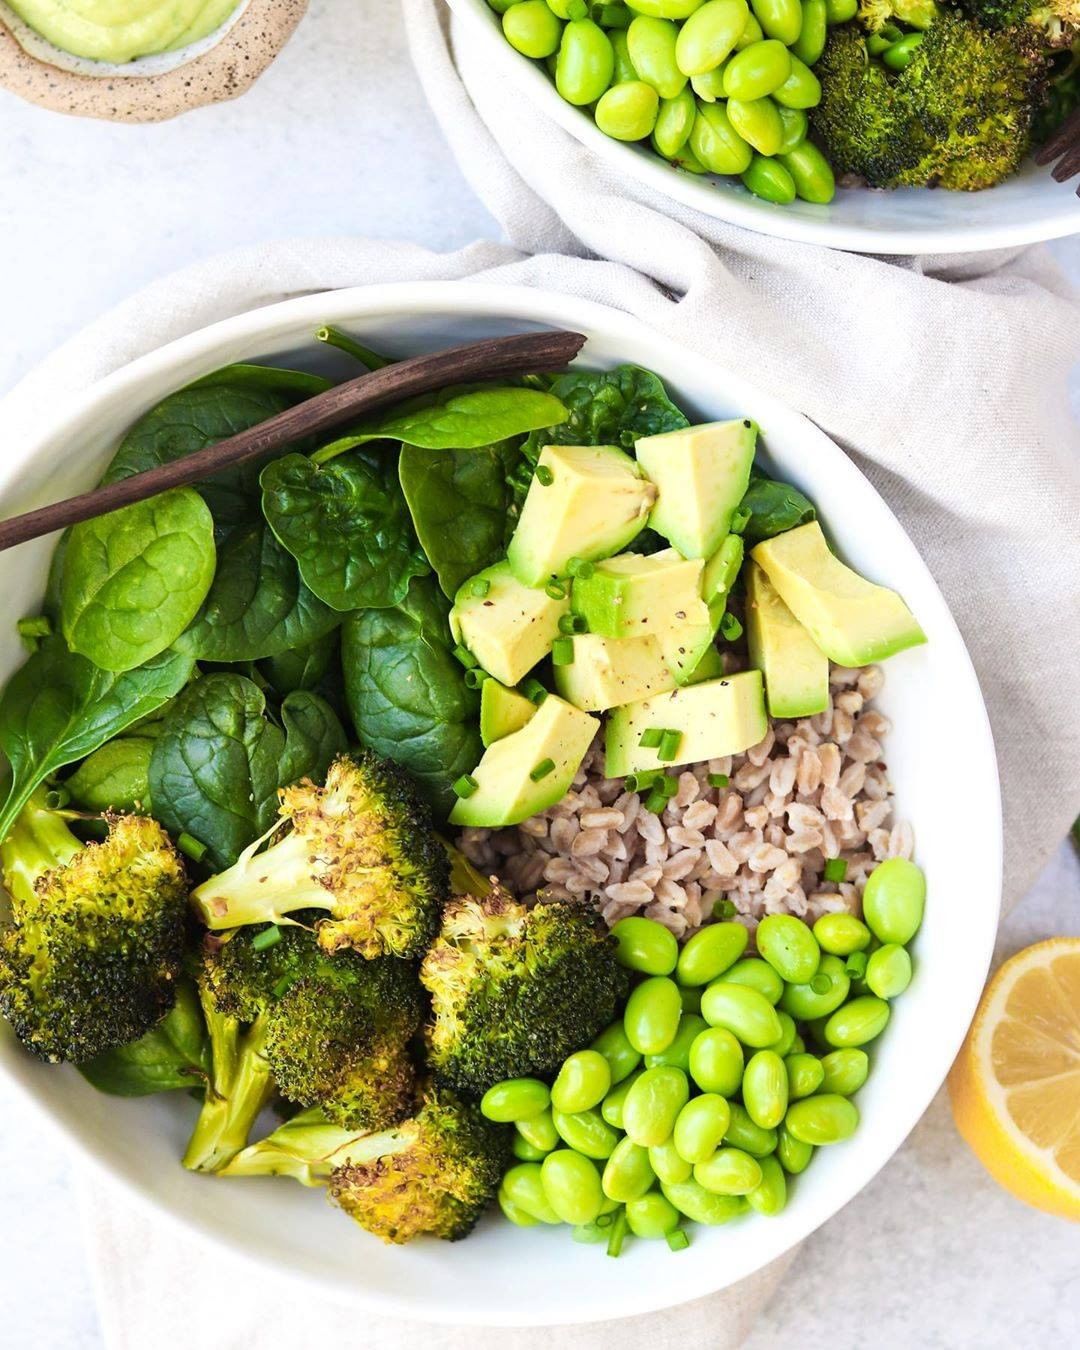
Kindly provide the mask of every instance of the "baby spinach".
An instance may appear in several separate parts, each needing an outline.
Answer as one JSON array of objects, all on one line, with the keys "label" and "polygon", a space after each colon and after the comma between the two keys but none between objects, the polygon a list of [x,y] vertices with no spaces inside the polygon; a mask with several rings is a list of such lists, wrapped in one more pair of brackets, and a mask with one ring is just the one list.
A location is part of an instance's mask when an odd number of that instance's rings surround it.
[{"label": "baby spinach", "polygon": [[766,539],[816,519],[815,505],[793,485],[755,475],[751,480],[740,504],[740,511],[749,511],[750,517],[743,532],[747,545]]},{"label": "baby spinach", "polygon": [[99,1091],[123,1097],[137,1097],[168,1090],[199,1088],[206,1080],[210,1070],[210,1049],[202,1013],[194,986],[183,980],[177,987],[175,1005],[161,1022],[139,1039],[127,1045],[106,1052],[78,1066],[80,1073]]},{"label": "baby spinach", "polygon": [[106,670],[131,670],[170,646],[196,615],[212,583],[215,570],[214,521],[206,504],[192,488],[178,488],[73,526],[67,542],[60,586],[61,627],[70,647]]},{"label": "baby spinach", "polygon": [[419,540],[445,594],[452,598],[464,580],[504,556],[517,514],[510,478],[522,459],[515,442],[504,442],[469,450],[436,450],[405,445],[399,459],[399,477]]},{"label": "baby spinach", "polygon": [[131,735],[114,738],[88,756],[64,784],[75,806],[87,811],[126,810],[150,811],[149,766],[155,737],[142,735]]},{"label": "baby spinach", "polygon": [[534,461],[546,444],[590,445],[610,443],[631,452],[635,440],[684,428],[689,425],[687,418],[670,400],[660,379],[650,371],[631,365],[623,365],[606,372],[574,371],[556,378],[551,386],[551,393],[564,404],[568,412],[567,419],[555,428],[531,434],[526,443],[526,454]]},{"label": "baby spinach", "polygon": [[295,647],[259,662],[259,674],[280,697],[301,690],[316,690],[327,675],[339,652],[340,634],[335,630],[308,645]]},{"label": "baby spinach", "polygon": [[201,608],[189,627],[177,640],[176,646],[202,661],[236,663],[277,656],[318,640],[338,626],[341,616],[317,597],[302,581],[296,561],[262,519],[234,527],[219,549],[216,575]]},{"label": "baby spinach", "polygon": [[5,837],[18,813],[35,788],[58,769],[85,758],[96,749],[169,701],[189,681],[195,665],[190,657],[170,649],[131,671],[117,673],[101,670],[84,657],[70,651],[59,636],[44,640],[39,648],[12,677],[0,698],[0,744],[12,769],[12,786],[0,815],[0,841]]},{"label": "baby spinach", "polygon": [[410,579],[430,569],[416,538],[397,474],[396,456],[369,451],[355,451],[323,467],[302,454],[290,454],[268,464],[262,474],[263,510],[269,525],[283,546],[296,558],[304,583],[324,602],[339,611],[394,605],[405,597]]},{"label": "baby spinach", "polygon": [[347,704],[361,742],[407,768],[437,811],[446,816],[455,799],[451,784],[463,773],[471,772],[483,753],[478,727],[479,694],[465,685],[465,672],[452,653],[452,640],[448,625],[449,604],[430,577],[413,580],[404,601],[391,608],[367,610],[347,618],[342,630],[342,648]]},{"label": "baby spinach", "polygon": [[186,831],[207,846],[207,862],[220,869],[233,864],[241,850],[271,827],[276,813],[278,788],[302,776],[322,776],[334,754],[345,747],[345,735],[332,709],[313,693],[290,694],[282,703],[283,728],[268,718],[265,695],[251,680],[233,673],[215,673],[194,682],[174,704],[155,743],[150,764],[150,788],[156,817],[175,835]]}]

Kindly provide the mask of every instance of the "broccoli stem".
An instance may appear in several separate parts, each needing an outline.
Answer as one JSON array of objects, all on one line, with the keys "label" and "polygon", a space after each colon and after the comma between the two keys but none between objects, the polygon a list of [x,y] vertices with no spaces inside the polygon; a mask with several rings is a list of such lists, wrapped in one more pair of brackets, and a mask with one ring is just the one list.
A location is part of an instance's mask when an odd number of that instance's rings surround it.
[{"label": "broccoli stem", "polygon": [[235,864],[196,888],[191,898],[201,921],[213,931],[250,924],[281,921],[289,912],[304,908],[330,908],[333,896],[312,874],[310,842],[297,832],[291,832],[261,852],[246,850]]},{"label": "broccoli stem", "polygon": [[263,1049],[266,1029],[261,1017],[244,1030],[238,1020],[218,1013],[204,993],[202,1003],[210,1039],[212,1070],[203,1105],[183,1159],[184,1167],[201,1172],[218,1172],[245,1147],[256,1119],[273,1094],[274,1085]]},{"label": "broccoli stem", "polygon": [[51,870],[68,864],[84,846],[70,829],[63,814],[46,806],[46,790],[42,786],[32,794],[0,846],[0,864],[3,870],[4,884],[16,907],[33,901],[37,881]]},{"label": "broccoli stem", "polygon": [[269,1136],[246,1147],[222,1169],[222,1174],[230,1176],[288,1176],[309,1187],[325,1186],[335,1164],[346,1161],[343,1152],[352,1157],[352,1149],[363,1137],[357,1132],[329,1123],[319,1107],[314,1107],[301,1112],[276,1128]]}]

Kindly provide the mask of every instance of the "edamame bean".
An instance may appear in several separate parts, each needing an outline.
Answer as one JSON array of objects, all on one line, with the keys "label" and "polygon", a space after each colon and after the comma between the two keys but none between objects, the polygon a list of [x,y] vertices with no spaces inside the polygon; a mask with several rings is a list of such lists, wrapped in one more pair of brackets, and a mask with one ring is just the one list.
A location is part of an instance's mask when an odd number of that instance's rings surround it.
[{"label": "edamame bean", "polygon": [[[631,23],[627,31],[628,51],[639,79],[651,86],[661,98],[675,98],[687,84],[687,76],[679,68],[676,58],[677,25],[667,20],[638,15]],[[668,974],[674,967],[674,963],[663,970],[649,970],[653,974]],[[620,922],[654,923],[649,919],[633,918]]]},{"label": "edamame bean", "polygon": [[549,7],[556,16],[564,21],[584,18],[588,16],[589,6],[586,0],[545,0]]},{"label": "edamame bean", "polygon": [[626,0],[628,7],[637,13],[650,16],[676,20],[687,19],[705,0]]},{"label": "edamame bean", "polygon": [[711,172],[719,174],[738,174],[744,171],[752,157],[752,149],[733,129],[723,104],[699,102],[697,115],[689,140],[689,148],[701,163]]},{"label": "edamame bean", "polygon": [[808,132],[809,120],[805,110],[787,108],[778,106],[778,110],[784,131],[784,135],[779,154],[785,154],[794,149],[804,141]]},{"label": "edamame bean", "polygon": [[821,1061],[823,1073],[822,1090],[827,1093],[850,1096],[860,1089],[865,1083],[869,1073],[869,1058],[865,1051],[855,1048],[846,1048],[833,1051],[825,1055]]},{"label": "edamame bean", "polygon": [[787,1197],[787,1183],[783,1169],[775,1157],[771,1156],[760,1160],[759,1164],[762,1174],[762,1179],[758,1186],[746,1194],[746,1198],[751,1208],[759,1213],[771,1216],[780,1213],[786,1205]]},{"label": "edamame bean", "polygon": [[735,50],[737,51],[764,39],[765,35],[763,30],[754,15],[750,13],[742,33],[736,44]]},{"label": "edamame bean", "polygon": [[635,1236],[645,1239],[657,1239],[662,1238],[679,1226],[681,1215],[677,1208],[661,1193],[653,1192],[626,1203],[626,1218],[630,1230]]},{"label": "edamame bean", "polygon": [[612,44],[614,60],[614,66],[612,84],[617,84],[637,79],[638,75],[630,58],[626,31],[619,30],[608,33]]},{"label": "edamame bean", "polygon": [[613,139],[626,142],[642,140],[652,134],[657,119],[659,100],[655,89],[642,81],[618,84],[605,91],[596,105],[594,116],[598,128]]},{"label": "edamame bean", "polygon": [[679,69],[687,76],[699,75],[713,69],[724,61],[734,48],[746,25],[750,10],[745,0],[708,0],[687,19],[678,32],[675,53]]},{"label": "edamame bean", "polygon": [[870,874],[863,894],[863,913],[865,921],[880,942],[906,946],[921,926],[925,906],[926,882],[922,870],[906,859],[893,858],[880,863]]},{"label": "edamame bean", "polygon": [[826,14],[829,25],[835,25],[848,22],[855,17],[858,11],[858,0],[826,0]]},{"label": "edamame bean", "polygon": [[623,1106],[623,1126],[627,1135],[637,1143],[647,1147],[663,1143],[672,1133],[677,1116],[689,1098],[689,1087],[686,1074],[677,1068],[667,1066],[646,1070],[633,1082]]},{"label": "edamame bean", "polygon": [[498,1123],[510,1123],[538,1115],[547,1108],[550,1102],[550,1093],[546,1084],[536,1078],[516,1078],[504,1080],[488,1089],[481,1100],[480,1109],[487,1118]]},{"label": "edamame bean", "polygon": [[709,172],[693,152],[688,143],[677,155],[671,158],[670,163],[677,169],[697,175],[704,175]]},{"label": "edamame bean", "polygon": [[673,1139],[668,1139],[664,1143],[650,1147],[648,1151],[651,1166],[662,1184],[679,1184],[689,1179],[692,1175],[692,1164],[684,1159],[676,1148]]},{"label": "edamame bean", "polygon": [[798,39],[792,46],[793,53],[808,66],[813,66],[820,58],[824,50],[827,38],[826,0],[802,0],[802,25]]},{"label": "edamame bean", "polygon": [[752,1121],[763,1129],[771,1129],[777,1126],[784,1117],[788,1103],[788,1075],[783,1059],[772,1050],[765,1049],[757,1052],[747,1063],[742,1082],[742,1095],[745,1108]]},{"label": "edamame bean", "polygon": [[[850,980],[839,957],[828,955],[822,957],[812,983],[787,985],[780,1000],[782,1009],[798,1020],[805,1021],[828,1015],[842,1004],[850,989]],[[786,166],[787,156],[781,156]]]},{"label": "edamame bean", "polygon": [[678,987],[673,980],[665,977],[651,977],[644,980],[631,991],[624,1013],[624,1028],[630,1044],[642,1054],[658,1054],[669,1046],[675,1038],[682,1013],[682,1004]]},{"label": "edamame bean", "polygon": [[865,950],[871,939],[871,933],[864,923],[852,914],[841,912],[824,914],[814,923],[813,933],[821,948],[826,953],[845,958],[855,952]]},{"label": "edamame bean", "polygon": [[751,0],[753,11],[767,37],[778,40],[786,46],[792,46],[800,36],[803,20],[802,6],[799,0]]},{"label": "edamame bean", "polygon": [[791,1054],[796,1053],[800,1054],[806,1052],[806,1043],[804,1039],[800,1034],[796,1034],[788,1053]]},{"label": "edamame bean", "polygon": [[587,1225],[577,1225],[572,1228],[571,1235],[573,1241],[586,1245],[595,1245],[607,1242],[609,1237],[609,1226],[600,1226],[599,1219]]},{"label": "edamame bean", "polygon": [[489,6],[497,13],[501,15],[505,13],[512,5],[519,2],[519,0],[488,0]]},{"label": "edamame bean", "polygon": [[714,1193],[707,1190],[693,1179],[681,1183],[663,1184],[661,1188],[663,1194],[685,1217],[708,1226],[716,1226],[727,1222],[744,1212],[747,1204],[741,1197]]},{"label": "edamame bean", "polygon": [[[692,92],[685,88],[676,98],[661,101],[653,134],[654,145],[662,156],[671,157],[680,151],[688,140],[696,113],[696,104]],[[680,987],[680,992],[684,1012],[696,1012],[700,1005],[700,996],[695,990]]]},{"label": "edamame bean", "polygon": [[593,1048],[572,1053],[564,1062],[557,1075],[550,1092],[551,1105],[556,1110],[569,1114],[585,1111],[601,1102],[611,1087],[611,1072],[606,1058]]},{"label": "edamame bean", "polygon": [[560,1149],[548,1155],[540,1166],[544,1194],[551,1208],[562,1222],[576,1225],[590,1223],[599,1215],[604,1199],[599,1171],[590,1159],[569,1149]]},{"label": "edamame bean", "polygon": [[554,1124],[552,1111],[548,1109],[535,1116],[515,1122],[515,1131],[534,1148],[546,1153],[556,1148],[559,1142],[559,1136]]},{"label": "edamame bean", "polygon": [[678,1030],[674,1040],[662,1053],[645,1056],[645,1067],[651,1068],[663,1065],[670,1065],[680,1068],[685,1072],[689,1070],[689,1060],[691,1047],[697,1036],[708,1027],[701,1015],[684,1013],[680,1021]]},{"label": "edamame bean", "polygon": [[787,1173],[791,1175],[797,1175],[803,1172],[811,1161],[814,1150],[812,1145],[795,1138],[788,1129],[785,1123],[779,1127],[776,1156]]},{"label": "edamame bean", "polygon": [[569,1147],[590,1158],[604,1160],[610,1157],[619,1141],[619,1135],[603,1118],[598,1111],[591,1109],[576,1113],[563,1113],[557,1110],[553,1110],[553,1122],[560,1137]]},{"label": "edamame bean", "polygon": [[646,1194],[656,1181],[656,1175],[650,1162],[648,1150],[632,1141],[627,1137],[623,1137],[607,1160],[602,1176],[602,1185],[604,1193],[608,1198],[623,1203],[634,1200]]},{"label": "edamame bean", "polygon": [[781,1024],[782,1030],[780,1038],[765,1048],[773,1051],[783,1058],[789,1054],[796,1038],[797,1032],[796,1025],[793,1018],[786,1011],[778,1010],[777,1015]]},{"label": "edamame bean", "polygon": [[868,988],[877,996],[884,999],[894,999],[906,990],[912,979],[912,962],[907,950],[900,945],[890,943],[873,952],[868,961],[865,977]]},{"label": "edamame bean", "polygon": [[623,1129],[623,1113],[626,1097],[632,1085],[640,1075],[642,1071],[633,1072],[610,1090],[601,1105],[601,1115],[607,1123],[617,1129]]},{"label": "edamame bean", "polygon": [[549,1150],[540,1149],[530,1143],[519,1133],[515,1130],[512,1140],[512,1151],[515,1158],[524,1162],[541,1162]]},{"label": "edamame bean", "polygon": [[896,71],[903,70],[910,64],[923,40],[925,35],[921,32],[914,32],[906,35],[889,46],[882,54],[882,62],[889,68]]},{"label": "edamame bean", "polygon": [[793,1103],[789,1109],[785,1121],[788,1131],[798,1140],[816,1146],[828,1145],[843,1141],[853,1134],[859,1123],[859,1112],[851,1101],[837,1094],[820,1094]]},{"label": "edamame bean", "polygon": [[505,11],[502,18],[502,28],[507,41],[520,53],[533,59],[543,59],[555,53],[559,48],[563,27],[544,0],[521,0]]},{"label": "edamame bean", "polygon": [[555,80],[558,91],[565,100],[576,106],[582,106],[595,102],[610,85],[614,71],[614,53],[611,42],[604,31],[588,18],[566,23],[558,49]]},{"label": "edamame bean", "polygon": [[728,970],[723,973],[725,982],[743,985],[756,989],[760,993],[774,1006],[779,1002],[784,991],[784,982],[772,967],[758,957],[741,959]]},{"label": "edamame bean", "polygon": [[695,95],[707,103],[717,102],[725,98],[723,84],[726,65],[721,65],[715,69],[702,75],[692,77],[691,86]]},{"label": "edamame bean", "polygon": [[498,1201],[500,1208],[507,1219],[516,1226],[523,1227],[529,1227],[536,1226],[540,1221],[537,1217],[517,1205],[507,1194],[504,1188],[500,1186],[498,1193]]},{"label": "edamame bean", "polygon": [[[756,933],[756,942],[759,954],[790,984],[807,984],[817,971],[821,957],[820,949],[809,927],[794,915],[770,914],[761,920]],[[783,136],[777,113],[777,146]]]},{"label": "edamame bean", "polygon": [[503,1177],[501,1191],[511,1206],[523,1211],[541,1223],[558,1224],[560,1219],[548,1200],[543,1187],[540,1163],[520,1163],[510,1168]]},{"label": "edamame bean", "polygon": [[732,1032],[721,1026],[700,1032],[691,1047],[689,1061],[689,1071],[698,1087],[707,1092],[712,1092],[727,1097],[737,1092],[742,1080],[744,1065],[744,1055],[742,1047]]},{"label": "edamame bean", "polygon": [[791,55],[791,72],[787,80],[778,88],[773,91],[773,97],[780,105],[803,110],[817,106],[821,99],[821,85],[816,75],[797,56]]},{"label": "edamame bean", "polygon": [[766,1156],[775,1150],[777,1143],[777,1130],[760,1127],[752,1120],[744,1106],[737,1103],[731,1103],[731,1121],[724,1137],[724,1142],[756,1157]]},{"label": "edamame bean", "polygon": [[709,1025],[726,1027],[745,1045],[755,1048],[763,1048],[777,1041],[783,1030],[775,1009],[763,995],[755,989],[722,980],[709,985],[702,996],[702,1014]]},{"label": "edamame bean", "polygon": [[695,1164],[706,1161],[719,1146],[730,1123],[731,1113],[730,1105],[723,1097],[713,1093],[705,1093],[690,1100],[681,1110],[674,1126],[673,1141],[677,1152],[686,1162]]},{"label": "edamame bean", "polygon": [[[619,920],[610,930],[617,943],[616,960],[628,969],[650,975],[668,975],[675,969],[679,953],[678,944],[672,932],[657,921],[639,916],[632,916]],[[644,81],[645,75],[633,75],[631,79],[636,82]]]},{"label": "edamame bean", "polygon": [[791,57],[783,43],[774,39],[768,39],[745,48],[732,57],[725,70],[724,88],[727,96],[748,101],[766,96],[782,86],[791,74]]},{"label": "edamame bean", "polygon": [[699,929],[685,944],[679,954],[675,977],[682,985],[699,986],[708,984],[727,970],[741,957],[748,943],[748,931],[742,924],[731,922],[718,922]]},{"label": "edamame bean", "polygon": [[728,115],[734,128],[753,148],[759,155],[770,156],[778,151],[783,139],[783,128],[776,105],[768,98],[746,101],[730,98],[727,103]]},{"label": "edamame bean", "polygon": [[611,1023],[594,1041],[591,1048],[601,1054],[608,1063],[612,1085],[622,1081],[640,1065],[642,1058],[641,1054],[633,1048],[626,1036],[623,1022]]},{"label": "edamame bean", "polygon": [[730,1195],[746,1195],[760,1184],[763,1176],[759,1162],[749,1154],[736,1148],[718,1148],[707,1160],[694,1165],[694,1179],[707,1190],[717,1194]]},{"label": "edamame bean", "polygon": [[869,995],[854,999],[840,1008],[830,1016],[824,1027],[824,1039],[827,1044],[838,1048],[859,1047],[873,1040],[883,1031],[889,1020],[890,1014],[889,1004],[880,998]]},{"label": "edamame bean", "polygon": [[788,1094],[791,1101],[812,1095],[822,1086],[824,1079],[824,1071],[821,1060],[812,1055],[801,1053],[788,1056],[784,1061],[788,1082]]}]

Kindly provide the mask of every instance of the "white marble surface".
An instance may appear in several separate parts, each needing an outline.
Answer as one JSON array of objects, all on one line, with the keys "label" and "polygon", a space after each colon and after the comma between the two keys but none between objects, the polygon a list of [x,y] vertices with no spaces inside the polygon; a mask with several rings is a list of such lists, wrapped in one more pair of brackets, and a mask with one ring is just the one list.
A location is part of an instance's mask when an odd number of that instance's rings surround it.
[{"label": "white marble surface", "polygon": [[[447,250],[493,232],[494,224],[463,184],[411,78],[395,6],[384,0],[349,5],[316,0],[295,39],[269,73],[242,99],[155,128],[120,127],[63,119],[0,94],[0,236],[5,264],[0,289],[0,393],[49,350],[109,305],[163,272],[230,246],[281,236],[350,233],[400,238]],[[905,1148],[872,1185],[806,1245],[796,1268],[748,1343],[748,1350],[776,1350],[827,1341],[832,1350],[1004,1349],[1080,1342],[1077,1229],[1024,1209],[995,1187],[959,1142],[940,1098]],[[97,1350],[102,1343],[82,1247],[71,1166],[53,1130],[0,1087],[0,1211],[6,1243],[0,1270],[0,1347]],[[1003,953],[1052,933],[1080,932],[1080,863],[1067,845],[1002,931]],[[1058,246],[1058,255],[1080,281],[1080,240]]]}]

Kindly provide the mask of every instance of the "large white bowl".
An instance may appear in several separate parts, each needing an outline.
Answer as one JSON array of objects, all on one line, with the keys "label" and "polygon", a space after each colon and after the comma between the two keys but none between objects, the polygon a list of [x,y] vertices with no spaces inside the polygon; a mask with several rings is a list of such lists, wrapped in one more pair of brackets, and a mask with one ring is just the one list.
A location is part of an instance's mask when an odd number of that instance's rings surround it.
[{"label": "large white bowl", "polygon": [[734,179],[690,174],[672,167],[644,145],[616,142],[599,131],[590,114],[563,101],[543,67],[513,50],[502,34],[499,17],[484,0],[446,0],[462,21],[458,40],[483,44],[485,78],[518,89],[542,112],[629,179],[708,215],[764,234],[856,252],[903,255],[987,250],[1053,239],[1080,232],[1080,201],[1075,192],[1076,180],[1060,185],[1030,160],[1016,177],[993,189],[975,193],[919,189],[888,191],[840,189],[830,206],[818,206],[799,201],[783,207],[756,198]]},{"label": "large white bowl", "polygon": [[[720,1229],[696,1228],[690,1249],[676,1256],[648,1242],[632,1242],[618,1262],[573,1243],[565,1230],[516,1230],[493,1218],[465,1243],[387,1247],[361,1232],[314,1193],[282,1180],[228,1181],[187,1174],[178,1162],[197,1107],[182,1093],[130,1102],[97,1094],[72,1069],[44,1066],[23,1053],[6,1030],[0,1036],[2,1072],[45,1109],[80,1152],[157,1210],[281,1275],[291,1274],[387,1313],[435,1321],[513,1325],[596,1321],[655,1310],[713,1292],[764,1266],[818,1227],[863,1187],[904,1140],[942,1083],[977,1002],[991,953],[1000,897],[1001,835],[996,760],[978,683],[955,624],[927,568],[895,518],[860,472],[821,431],[777,399],[608,308],[535,290],[449,283],[376,286],[296,299],[221,322],[144,357],[110,376],[61,414],[45,436],[33,444],[8,446],[0,470],[0,512],[9,513],[91,486],[126,427],[169,392],[231,361],[259,359],[343,371],[310,337],[319,324],[333,322],[397,356],[487,335],[561,325],[589,335],[582,362],[601,369],[626,360],[657,370],[684,409],[703,420],[746,415],[758,420],[773,469],[808,491],[852,565],[902,591],[928,634],[930,644],[890,661],[883,707],[896,722],[887,750],[901,815],[914,823],[919,860],[929,876],[929,904],[916,947],[916,977],[876,1050],[874,1071],[858,1099],[864,1123],[848,1143],[820,1151],[779,1218],[748,1217]],[[14,635],[15,620],[40,603],[50,543],[41,540],[4,557],[0,607],[0,672],[4,677],[23,659]]]}]

